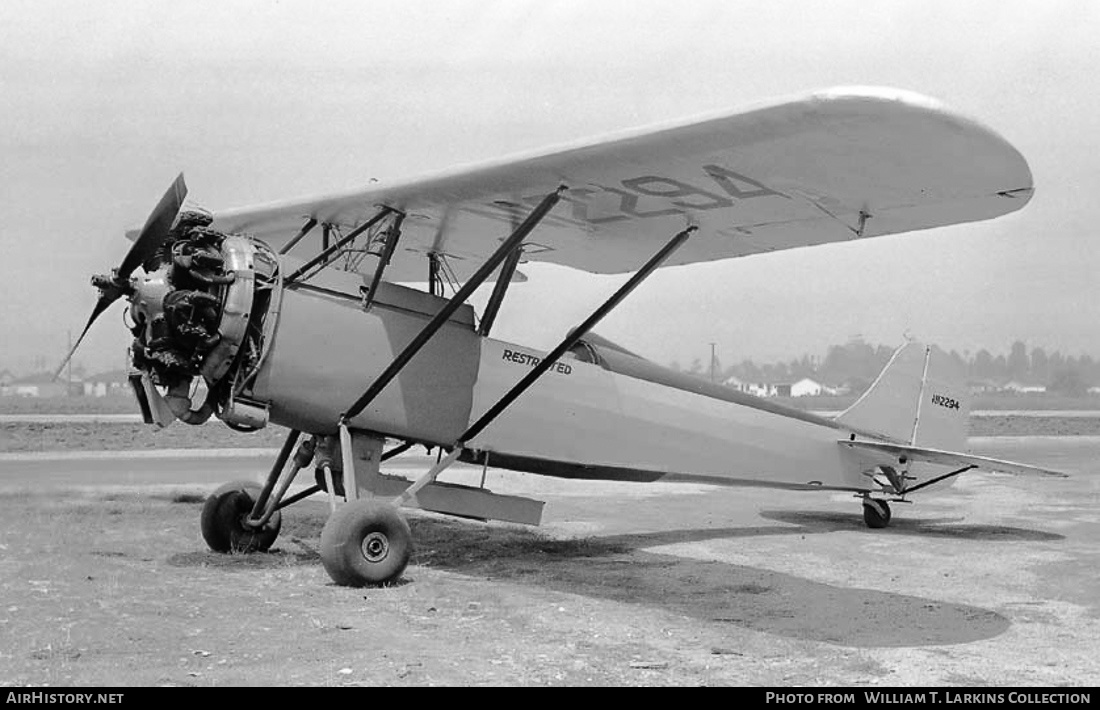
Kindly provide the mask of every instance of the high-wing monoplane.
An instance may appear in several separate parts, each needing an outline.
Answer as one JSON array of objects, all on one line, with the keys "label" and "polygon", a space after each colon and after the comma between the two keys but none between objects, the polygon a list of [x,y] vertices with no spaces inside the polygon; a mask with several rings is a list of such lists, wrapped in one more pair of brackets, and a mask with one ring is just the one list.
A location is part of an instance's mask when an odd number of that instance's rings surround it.
[{"label": "high-wing monoplane", "polygon": [[[117,298],[130,300],[132,382],[146,422],[202,424],[212,416],[245,433],[276,423],[291,430],[264,484],[230,482],[207,498],[200,523],[205,541],[216,552],[267,550],[280,532],[281,509],[313,493],[326,493],[333,509],[321,536],[321,561],[339,584],[385,583],[403,574],[413,543],[400,506],[475,518],[538,524],[543,503],[437,479],[455,461],[572,479],[656,480],[851,492],[862,501],[866,524],[875,529],[890,523],[890,503],[974,468],[1057,475],[1039,468],[966,454],[967,393],[942,352],[913,342],[900,348],[875,383],[850,409],[832,418],[799,411],[664,368],[594,334],[591,329],[655,269],[843,241],[854,241],[995,217],[1024,207],[1033,192],[1030,170],[1021,154],[995,132],[924,97],[889,89],[836,89],[738,111],[700,117],[337,194],[210,213],[186,207],[182,174],[163,196],[117,270],[92,279],[101,292],[86,329]],[[633,273],[621,287],[547,353],[492,337],[494,322],[521,262],[550,262],[594,273]],[[441,452],[436,464],[414,481],[382,473],[382,462],[418,444]],[[481,314],[466,302],[476,289],[493,284]],[[310,487],[288,496],[295,477],[312,468]],[[952,234],[945,230],[938,248],[950,254]]]}]

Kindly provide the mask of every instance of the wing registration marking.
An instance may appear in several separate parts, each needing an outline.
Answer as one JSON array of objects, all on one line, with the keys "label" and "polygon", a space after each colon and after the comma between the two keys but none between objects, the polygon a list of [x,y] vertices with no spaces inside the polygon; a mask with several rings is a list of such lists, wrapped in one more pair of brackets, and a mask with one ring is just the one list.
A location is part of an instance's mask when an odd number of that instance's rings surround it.
[{"label": "wing registration marking", "polygon": [[[643,219],[735,207],[739,201],[764,197],[791,198],[752,178],[715,164],[702,165],[703,176],[699,180],[709,180],[705,188],[679,179],[653,174],[646,174],[621,180],[618,185],[593,184],[569,189],[561,199],[570,206],[570,213],[549,215],[543,220],[549,224],[584,228],[633,219]],[[465,207],[464,211],[509,224],[513,222],[518,211],[529,209],[543,200],[544,194],[522,196],[518,202],[501,200]]]}]

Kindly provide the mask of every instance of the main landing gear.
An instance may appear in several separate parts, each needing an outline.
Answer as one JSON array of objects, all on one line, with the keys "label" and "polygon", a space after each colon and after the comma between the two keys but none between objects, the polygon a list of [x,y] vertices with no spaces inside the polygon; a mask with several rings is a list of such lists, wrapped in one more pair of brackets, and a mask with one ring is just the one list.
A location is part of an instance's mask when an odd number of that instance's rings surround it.
[{"label": "main landing gear", "polygon": [[[301,434],[291,431],[264,487],[249,481],[232,482],[219,488],[205,501],[201,517],[201,533],[212,551],[226,553],[264,552],[271,548],[281,528],[281,509],[317,492],[327,492],[331,513],[321,533],[320,555],[324,567],[335,583],[346,586],[384,585],[398,580],[409,562],[413,548],[410,527],[395,505],[375,498],[358,499],[357,495],[390,495],[398,491],[386,490],[386,481],[379,474],[378,465],[386,456],[380,451],[385,440],[372,436],[358,436],[354,451],[344,455],[342,446],[352,449],[351,435],[343,429],[341,437],[312,437],[302,442],[291,460],[290,454]],[[298,471],[315,464],[317,484],[291,496],[283,497]],[[338,504],[338,496],[347,502]]]}]

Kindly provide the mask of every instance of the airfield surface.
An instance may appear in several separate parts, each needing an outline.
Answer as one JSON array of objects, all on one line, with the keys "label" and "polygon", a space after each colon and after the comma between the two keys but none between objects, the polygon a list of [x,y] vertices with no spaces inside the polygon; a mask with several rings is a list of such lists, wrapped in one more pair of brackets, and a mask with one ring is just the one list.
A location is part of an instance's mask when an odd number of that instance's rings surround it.
[{"label": "airfield surface", "polygon": [[[845,494],[799,493],[693,485],[574,482],[489,470],[487,485],[497,492],[527,495],[548,501],[542,529],[411,515],[418,550],[401,584],[384,589],[347,589],[331,584],[316,553],[328,505],[311,499],[284,512],[283,530],[271,554],[229,557],[208,552],[197,528],[202,496],[227,479],[262,479],[272,457],[269,451],[23,454],[0,454],[0,685],[711,685],[808,685],[1095,686],[1100,674],[1100,437],[985,437],[971,441],[975,453],[1055,467],[1075,475],[1057,480],[968,473],[953,487],[916,495],[916,505],[896,505],[889,530],[865,529],[858,501]],[[395,459],[388,471],[415,477],[429,461],[416,455]],[[448,479],[480,478],[480,471],[466,468]]]}]

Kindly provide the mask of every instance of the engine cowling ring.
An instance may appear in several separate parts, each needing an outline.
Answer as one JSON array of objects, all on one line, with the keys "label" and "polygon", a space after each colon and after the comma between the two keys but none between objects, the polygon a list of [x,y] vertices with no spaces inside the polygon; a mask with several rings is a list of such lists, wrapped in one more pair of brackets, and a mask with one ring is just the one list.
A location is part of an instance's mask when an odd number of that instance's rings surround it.
[{"label": "engine cowling ring", "polygon": [[227,236],[221,245],[225,265],[224,270],[227,275],[232,274],[234,279],[225,286],[225,293],[218,329],[220,339],[203,360],[200,372],[208,382],[217,382],[226,375],[233,363],[241,346],[245,339],[254,299],[255,275],[254,267],[255,247],[249,239],[237,236]]}]

